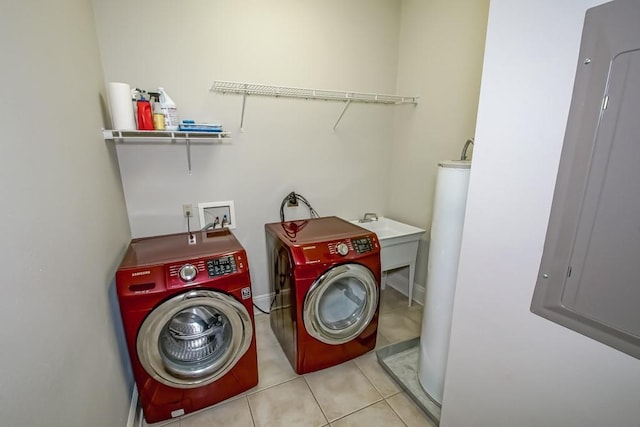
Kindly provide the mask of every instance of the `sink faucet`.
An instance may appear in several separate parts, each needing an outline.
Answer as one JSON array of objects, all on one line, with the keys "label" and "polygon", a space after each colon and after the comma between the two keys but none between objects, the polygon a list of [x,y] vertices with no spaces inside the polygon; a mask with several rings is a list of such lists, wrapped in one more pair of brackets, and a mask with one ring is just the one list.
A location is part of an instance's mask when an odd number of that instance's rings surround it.
[{"label": "sink faucet", "polygon": [[469,146],[469,145],[474,144],[474,138],[470,138],[465,142],[461,155],[460,160],[466,160],[467,156],[467,150]]},{"label": "sink faucet", "polygon": [[365,213],[362,219],[361,219],[358,221],[362,223],[376,221],[378,220],[378,217],[376,213]]}]

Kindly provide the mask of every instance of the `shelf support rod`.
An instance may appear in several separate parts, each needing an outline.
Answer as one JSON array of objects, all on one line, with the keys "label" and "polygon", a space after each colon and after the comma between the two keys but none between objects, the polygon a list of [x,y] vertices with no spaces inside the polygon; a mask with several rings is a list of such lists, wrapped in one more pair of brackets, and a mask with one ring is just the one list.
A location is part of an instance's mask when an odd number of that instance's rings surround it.
[{"label": "shelf support rod", "polygon": [[188,138],[185,139],[185,143],[187,154],[188,170],[188,174],[191,175],[192,175],[191,155],[190,143],[190,139]]},{"label": "shelf support rod", "polygon": [[350,106],[351,100],[347,100],[345,105],[342,111],[332,129],[333,132],[335,132],[336,128],[344,115],[349,106]]},{"label": "shelf support rod", "polygon": [[243,127],[245,111],[245,107],[246,103],[247,94],[246,91],[243,95],[242,107],[241,114],[240,127],[240,131],[242,132],[244,131]]}]

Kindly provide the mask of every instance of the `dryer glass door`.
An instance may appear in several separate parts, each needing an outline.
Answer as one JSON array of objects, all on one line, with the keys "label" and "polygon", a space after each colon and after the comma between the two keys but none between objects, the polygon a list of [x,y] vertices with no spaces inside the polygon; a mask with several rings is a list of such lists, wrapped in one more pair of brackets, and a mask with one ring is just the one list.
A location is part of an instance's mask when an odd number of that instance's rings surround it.
[{"label": "dryer glass door", "polygon": [[369,324],[376,312],[379,298],[378,284],[372,272],[367,268],[358,264],[344,264],[332,268],[316,280],[305,297],[303,318],[305,327],[311,336],[327,344],[340,344],[345,343],[360,335]]},{"label": "dryer glass door", "polygon": [[253,329],[250,315],[244,306],[232,297],[218,292],[202,290],[196,290],[175,296],[154,309],[144,321],[138,333],[137,344],[138,357],[147,372],[157,380],[169,386],[181,388],[191,388],[211,383],[229,371],[246,352],[251,344]]}]

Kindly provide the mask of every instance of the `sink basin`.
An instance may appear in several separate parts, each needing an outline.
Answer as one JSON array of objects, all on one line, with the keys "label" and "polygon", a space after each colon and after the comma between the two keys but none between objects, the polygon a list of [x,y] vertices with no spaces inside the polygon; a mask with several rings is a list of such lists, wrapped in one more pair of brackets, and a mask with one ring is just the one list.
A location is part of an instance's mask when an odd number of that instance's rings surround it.
[{"label": "sink basin", "polygon": [[380,241],[381,247],[391,246],[395,245],[419,240],[421,235],[425,230],[406,224],[384,217],[380,217],[376,222],[376,220],[369,222],[359,222],[359,220],[350,221],[353,223],[368,230],[373,231],[378,237]]},{"label": "sink basin", "polygon": [[383,273],[383,279],[382,286],[384,289],[386,278],[386,271],[402,267],[409,266],[408,298],[410,307],[412,300],[416,257],[420,239],[425,230],[384,217],[378,217],[380,219],[369,222],[359,222],[359,220],[352,220],[351,222],[376,234],[380,243],[381,249],[381,265]]}]

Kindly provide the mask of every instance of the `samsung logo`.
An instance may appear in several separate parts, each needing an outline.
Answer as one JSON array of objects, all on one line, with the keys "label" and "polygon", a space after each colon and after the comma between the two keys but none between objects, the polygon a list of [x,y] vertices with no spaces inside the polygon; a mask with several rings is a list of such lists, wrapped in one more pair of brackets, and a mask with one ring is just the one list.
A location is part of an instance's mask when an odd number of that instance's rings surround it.
[{"label": "samsung logo", "polygon": [[150,275],[151,273],[150,269],[145,271],[141,271],[132,273],[132,277],[147,275]]}]

